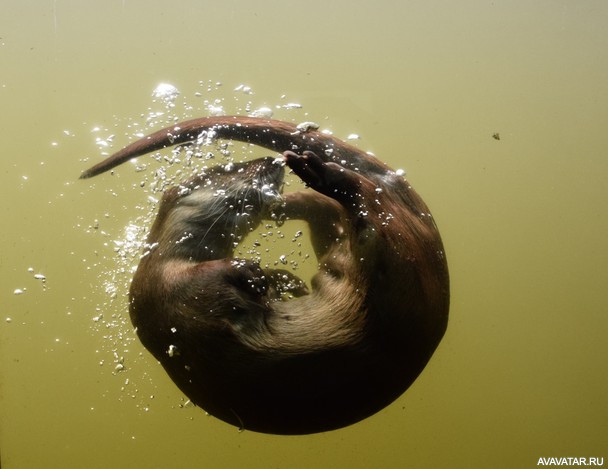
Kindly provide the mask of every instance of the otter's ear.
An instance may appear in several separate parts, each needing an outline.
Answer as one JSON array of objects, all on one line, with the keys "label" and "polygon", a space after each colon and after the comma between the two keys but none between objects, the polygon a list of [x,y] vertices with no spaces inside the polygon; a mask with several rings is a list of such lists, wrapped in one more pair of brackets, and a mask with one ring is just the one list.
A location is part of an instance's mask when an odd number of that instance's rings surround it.
[{"label": "otter's ear", "polygon": [[373,183],[361,174],[343,167],[336,163],[332,162],[324,162],[319,156],[312,152],[306,150],[301,156],[291,151],[287,151],[282,154],[287,164],[308,186],[321,193],[340,202],[347,207],[352,206],[353,201],[361,195],[361,191],[364,186],[372,187]]}]

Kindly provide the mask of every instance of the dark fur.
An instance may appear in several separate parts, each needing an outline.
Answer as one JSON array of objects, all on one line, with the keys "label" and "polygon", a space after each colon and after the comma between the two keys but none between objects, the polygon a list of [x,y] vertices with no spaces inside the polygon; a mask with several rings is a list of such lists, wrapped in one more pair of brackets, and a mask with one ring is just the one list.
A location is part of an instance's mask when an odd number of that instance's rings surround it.
[{"label": "dark fur", "polygon": [[[279,191],[283,169],[267,158],[242,164],[227,173],[220,166],[165,193],[148,239],[151,248],[141,261],[131,286],[131,318],[144,345],[155,355],[178,386],[192,401],[220,419],[246,429],[268,433],[299,434],[329,430],[349,425],[377,412],[398,397],[419,375],[443,336],[448,320],[449,288],[447,266],[439,233],[424,203],[405,180],[375,158],[332,137],[315,132],[299,132],[294,126],[283,122],[241,117],[199,118],[155,133],[129,146],[83,174],[85,178],[107,170],[131,158],[168,145],[193,140],[203,131],[215,129],[218,137],[239,139],[284,152],[283,161],[312,189],[280,196]],[[301,281],[288,272],[264,270],[251,261],[233,259],[234,243],[273,213],[308,221],[319,266],[310,294]],[[286,292],[295,298],[284,301],[280,297]],[[217,188],[225,191],[218,203]]]}]

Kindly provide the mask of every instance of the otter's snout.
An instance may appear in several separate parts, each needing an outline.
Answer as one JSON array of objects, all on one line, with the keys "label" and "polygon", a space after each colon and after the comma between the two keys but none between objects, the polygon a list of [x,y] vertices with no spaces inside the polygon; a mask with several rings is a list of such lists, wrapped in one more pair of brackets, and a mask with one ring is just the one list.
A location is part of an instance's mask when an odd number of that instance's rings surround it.
[{"label": "otter's snout", "polygon": [[247,172],[250,174],[252,187],[258,190],[261,196],[263,204],[268,206],[272,206],[282,202],[282,194],[285,171],[285,162],[279,158],[266,157],[254,161],[254,163],[247,168]]}]

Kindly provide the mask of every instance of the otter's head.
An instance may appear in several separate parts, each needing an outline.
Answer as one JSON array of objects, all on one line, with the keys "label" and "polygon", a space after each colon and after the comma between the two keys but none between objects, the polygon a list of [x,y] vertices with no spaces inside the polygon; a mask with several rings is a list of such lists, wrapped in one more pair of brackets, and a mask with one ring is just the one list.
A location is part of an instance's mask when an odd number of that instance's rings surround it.
[{"label": "otter's head", "polygon": [[199,261],[218,259],[231,256],[235,246],[249,232],[255,229],[264,217],[268,216],[271,210],[282,203],[281,193],[284,175],[284,162],[280,159],[268,157],[240,163],[230,163],[213,167],[175,187],[170,188],[164,193],[157,218],[151,230],[148,240],[149,244],[158,243],[158,249],[168,257],[179,257]]}]

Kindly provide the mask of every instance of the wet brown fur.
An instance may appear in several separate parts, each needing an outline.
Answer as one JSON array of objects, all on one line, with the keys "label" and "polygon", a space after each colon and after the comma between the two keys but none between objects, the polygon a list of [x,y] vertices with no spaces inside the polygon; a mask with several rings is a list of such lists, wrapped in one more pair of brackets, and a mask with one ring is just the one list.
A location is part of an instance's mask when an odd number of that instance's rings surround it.
[{"label": "wet brown fur", "polygon": [[[283,161],[312,189],[279,195],[283,169],[270,159],[254,160],[227,171],[217,167],[165,193],[147,241],[150,248],[143,256],[132,283],[130,313],[140,339],[165,368],[174,381],[193,402],[220,419],[246,429],[268,433],[303,434],[340,428],[368,417],[396,399],[419,375],[443,336],[448,321],[449,289],[447,266],[439,233],[426,205],[404,179],[374,157],[332,137],[312,131],[300,131],[290,123],[244,117],[198,118],[155,133],[129,146],[82,175],[90,177],[147,152],[198,138],[203,131],[215,130],[216,137],[238,139],[283,152]],[[263,270],[253,261],[233,259],[234,243],[264,220],[277,215],[308,221],[319,266],[310,293],[298,278],[285,271]],[[264,196],[260,191],[260,181],[270,183]],[[223,198],[218,199],[217,188],[223,189]],[[283,301],[285,292],[295,298]]]}]

